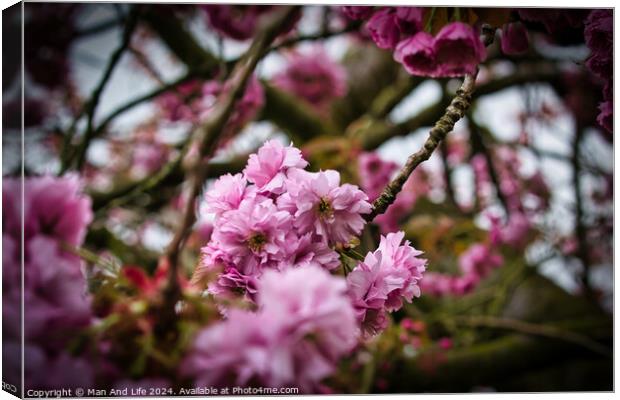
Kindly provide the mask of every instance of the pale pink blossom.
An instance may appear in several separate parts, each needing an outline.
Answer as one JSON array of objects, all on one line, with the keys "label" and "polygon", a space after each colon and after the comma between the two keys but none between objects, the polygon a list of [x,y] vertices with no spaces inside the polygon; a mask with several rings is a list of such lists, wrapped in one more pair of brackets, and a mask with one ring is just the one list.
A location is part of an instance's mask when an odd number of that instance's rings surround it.
[{"label": "pale pink blossom", "polygon": [[281,272],[271,270],[264,273],[259,283],[257,313],[231,310],[226,321],[210,326],[199,333],[181,369],[183,375],[194,378],[195,385],[245,385],[251,381],[272,387],[297,386],[304,392],[312,391],[325,378],[335,371],[336,362],[351,351],[357,342],[357,329],[353,309],[346,294],[346,284],[342,278],[330,275],[327,271],[317,267],[286,268]]},{"label": "pale pink blossom", "polygon": [[370,212],[371,208],[366,194],[353,185],[347,184],[340,185],[340,176],[338,172],[331,170],[314,173],[304,173],[296,174],[294,185],[290,185],[290,191],[277,204],[294,213],[295,219],[294,225],[302,235],[309,232],[313,232],[329,243],[347,243],[355,236],[360,234],[365,224],[365,219],[361,216]]},{"label": "pale pink blossom", "polygon": [[322,241],[314,241],[312,233],[308,233],[298,238],[294,235],[290,235],[288,239],[285,241],[286,251],[288,258],[280,264],[279,270],[289,266],[294,266],[298,267],[305,266],[314,266],[324,268],[328,270],[334,270],[340,266],[340,261],[339,254],[333,250]]},{"label": "pale pink blossom", "polygon": [[248,187],[247,182],[242,174],[227,174],[219,177],[205,194],[202,209],[203,213],[215,213],[217,217],[227,211],[236,210],[243,199],[251,194],[252,190]]},{"label": "pale pink blossom", "polygon": [[278,210],[272,200],[261,196],[243,199],[237,209],[224,212],[221,217],[212,235],[213,240],[243,275],[253,275],[259,272],[263,267],[275,267],[279,261],[283,260],[286,256],[283,245],[292,223],[292,216],[287,212]]},{"label": "pale pink blossom", "polygon": [[376,251],[368,253],[365,258],[347,277],[350,295],[365,336],[371,336],[384,329],[387,322],[383,311],[393,312],[401,308],[404,300],[411,302],[414,297],[419,297],[421,293],[419,285],[425,270],[426,260],[419,258],[422,253],[414,248],[406,241],[401,245],[405,233],[401,232],[393,233],[381,237],[380,245]]},{"label": "pale pink blossom", "polygon": [[285,189],[285,185],[287,177],[287,172],[291,169],[304,169],[308,164],[303,158],[300,150],[292,146],[285,147],[276,140],[270,140],[261,147],[256,154],[250,154],[247,165],[244,170],[244,174],[248,181],[255,184],[261,193],[267,192],[275,194],[281,194]]},{"label": "pale pink blossom", "polygon": [[[91,199],[81,193],[81,183],[76,175],[71,175],[63,178],[48,176],[29,178],[24,185],[24,234],[26,238],[42,234],[52,237],[59,241],[64,241],[72,245],[77,245],[83,241],[87,226],[92,220]],[[19,215],[11,215],[10,218],[19,218]],[[19,195],[18,192],[11,195]]]}]

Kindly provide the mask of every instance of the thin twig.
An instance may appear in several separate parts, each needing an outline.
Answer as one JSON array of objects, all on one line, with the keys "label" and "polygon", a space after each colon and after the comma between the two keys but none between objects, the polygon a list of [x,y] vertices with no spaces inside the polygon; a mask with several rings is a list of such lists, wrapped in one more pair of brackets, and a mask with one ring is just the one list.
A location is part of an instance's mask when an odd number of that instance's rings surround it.
[{"label": "thin twig", "polygon": [[471,97],[475,84],[475,75],[466,75],[462,84],[458,90],[456,96],[446,110],[444,114],[430,131],[429,135],[422,148],[410,156],[404,166],[397,175],[386,187],[378,198],[374,201],[371,213],[365,216],[367,221],[371,221],[378,215],[383,214],[394,201],[396,197],[411,174],[419,164],[429,159],[432,154],[439,144],[453,128],[457,121],[461,119],[470,105]]},{"label": "thin twig", "polygon": [[[77,169],[81,168],[85,160],[87,150],[93,136],[93,131],[94,116],[102,93],[120,59],[130,43],[132,34],[137,24],[138,8],[134,7],[131,11],[128,17],[120,44],[112,54],[104,72],[90,99],[85,108],[87,116],[87,126],[85,135],[83,140],[80,144],[75,155]],[[72,156],[62,161],[64,162],[61,168],[61,173],[63,173],[71,166]],[[70,143],[71,138],[69,136],[67,144]]]}]

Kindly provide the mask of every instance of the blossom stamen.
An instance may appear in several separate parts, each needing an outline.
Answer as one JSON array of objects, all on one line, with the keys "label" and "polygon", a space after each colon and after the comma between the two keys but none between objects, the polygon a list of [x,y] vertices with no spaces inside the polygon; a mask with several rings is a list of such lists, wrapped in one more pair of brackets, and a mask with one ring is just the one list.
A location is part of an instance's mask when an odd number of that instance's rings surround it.
[{"label": "blossom stamen", "polygon": [[263,246],[267,243],[267,239],[266,236],[262,233],[255,233],[248,239],[247,243],[248,247],[254,252],[256,253],[260,252],[263,248]]}]

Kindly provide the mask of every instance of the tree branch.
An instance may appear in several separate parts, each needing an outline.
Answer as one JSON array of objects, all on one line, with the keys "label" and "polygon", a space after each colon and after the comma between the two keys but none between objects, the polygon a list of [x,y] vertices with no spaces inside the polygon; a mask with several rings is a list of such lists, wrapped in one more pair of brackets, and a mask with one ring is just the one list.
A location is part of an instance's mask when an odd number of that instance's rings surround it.
[{"label": "tree branch", "polygon": [[441,118],[436,122],[422,148],[410,156],[404,166],[397,175],[386,187],[378,198],[374,201],[371,213],[365,216],[366,221],[371,221],[378,215],[383,214],[393,202],[407,180],[416,167],[424,161],[428,160],[439,144],[453,128],[457,121],[461,119],[470,105],[472,95],[475,85],[475,79],[476,75],[466,75],[461,86],[457,91],[457,95],[452,101]]},{"label": "tree branch", "polygon": [[205,180],[208,167],[207,163],[209,158],[215,149],[219,138],[231,115],[236,101],[242,97],[248,81],[266,49],[278,35],[281,27],[292,14],[299,8],[287,6],[275,13],[270,21],[258,35],[245,55],[235,67],[231,75],[232,86],[230,90],[222,92],[218,98],[217,102],[198,139],[199,145],[199,154],[190,168],[194,173],[192,184],[181,224],[175,234],[167,250],[167,257],[169,265],[168,285],[165,295],[165,311],[174,314],[174,306],[179,297],[180,292],[177,273],[179,255],[195,221],[195,202],[201,190]]},{"label": "tree branch", "polygon": [[[81,168],[85,160],[87,150],[94,133],[93,127],[94,117],[101,95],[115,68],[123,54],[130,44],[132,34],[137,24],[138,12],[138,7],[133,7],[128,16],[120,45],[116,49],[112,54],[104,72],[98,84],[94,90],[89,101],[80,115],[86,112],[87,116],[87,126],[84,138],[78,147],[75,156],[77,169]],[[65,153],[65,157],[62,159],[61,174],[69,168],[74,157],[70,157],[68,153]],[[68,148],[73,135],[74,130],[71,130],[67,136],[65,142],[65,148]]]}]

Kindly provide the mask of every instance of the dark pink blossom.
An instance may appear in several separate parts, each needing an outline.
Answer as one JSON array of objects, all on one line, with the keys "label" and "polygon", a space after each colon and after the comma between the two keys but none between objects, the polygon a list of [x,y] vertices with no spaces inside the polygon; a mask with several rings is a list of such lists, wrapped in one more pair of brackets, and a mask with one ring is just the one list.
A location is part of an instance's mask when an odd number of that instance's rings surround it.
[{"label": "dark pink blossom", "polygon": [[373,6],[340,6],[342,12],[349,18],[353,20],[363,20],[368,18],[372,15],[374,8]]},{"label": "dark pink blossom", "polygon": [[597,10],[593,10],[588,16],[584,23],[585,29],[584,28],[585,41],[587,45],[593,53],[604,52],[610,52],[613,47],[613,11],[610,9],[601,9]]},{"label": "dark pink blossom", "polygon": [[597,118],[597,121],[601,127],[605,128],[609,132],[613,132],[613,101],[605,101],[599,105],[600,112]]},{"label": "dark pink blossom", "polygon": [[453,22],[443,27],[435,37],[434,46],[437,67],[436,76],[447,77],[455,77],[474,73],[479,63],[483,61],[486,57],[486,48],[480,39],[477,31],[469,25],[459,22]]},{"label": "dark pink blossom", "polygon": [[201,6],[207,14],[210,25],[218,32],[223,35],[238,40],[246,40],[250,38],[254,35],[259,19],[262,15],[273,10],[273,6],[263,5],[226,5],[212,4]]},{"label": "dark pink blossom", "polygon": [[413,36],[398,43],[395,50],[394,57],[397,62],[401,63],[410,74],[424,76],[436,76],[437,72],[437,64],[434,44],[435,42],[433,36],[426,32],[421,31]]},{"label": "dark pink blossom", "polygon": [[274,85],[304,100],[319,110],[324,111],[330,106],[333,100],[345,95],[347,90],[346,81],[346,71],[341,65],[331,60],[323,49],[317,48],[313,52],[306,54],[297,53],[291,57],[285,69],[273,78]]},{"label": "dark pink blossom", "polygon": [[503,53],[509,55],[518,55],[526,53],[529,48],[529,40],[527,31],[524,25],[520,22],[515,22],[511,23],[505,24],[502,30],[501,41],[501,48]]},{"label": "dark pink blossom", "polygon": [[203,203],[201,206],[203,213],[215,213],[217,217],[227,211],[236,210],[243,199],[251,195],[253,190],[249,188],[246,180],[242,174],[227,174],[219,177],[205,194]]},{"label": "dark pink blossom", "polygon": [[314,173],[300,171],[292,178],[289,187],[289,191],[278,199],[278,205],[294,213],[295,220],[294,224],[301,235],[312,232],[330,244],[341,243],[347,243],[355,236],[360,234],[365,224],[362,215],[370,212],[371,208],[366,194],[353,185],[347,184],[340,185],[340,176],[338,172],[331,170]]},{"label": "dark pink blossom", "polygon": [[402,39],[402,35],[409,35],[414,34],[422,30],[423,26],[424,8],[420,7],[396,7],[396,14],[397,18],[396,22],[400,30]]},{"label": "dark pink blossom", "polygon": [[393,49],[400,40],[400,29],[397,23],[397,17],[395,8],[388,7],[375,12],[366,25],[366,26],[373,40],[379,48],[386,49]]}]

